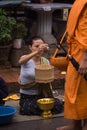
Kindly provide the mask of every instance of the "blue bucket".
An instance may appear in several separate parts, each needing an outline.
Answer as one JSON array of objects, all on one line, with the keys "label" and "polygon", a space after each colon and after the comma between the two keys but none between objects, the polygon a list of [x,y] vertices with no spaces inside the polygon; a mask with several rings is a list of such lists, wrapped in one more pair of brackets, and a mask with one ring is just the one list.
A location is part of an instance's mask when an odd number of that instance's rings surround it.
[{"label": "blue bucket", "polygon": [[11,106],[0,106],[0,125],[2,125],[6,124],[11,123],[14,115],[17,111],[17,109]]}]

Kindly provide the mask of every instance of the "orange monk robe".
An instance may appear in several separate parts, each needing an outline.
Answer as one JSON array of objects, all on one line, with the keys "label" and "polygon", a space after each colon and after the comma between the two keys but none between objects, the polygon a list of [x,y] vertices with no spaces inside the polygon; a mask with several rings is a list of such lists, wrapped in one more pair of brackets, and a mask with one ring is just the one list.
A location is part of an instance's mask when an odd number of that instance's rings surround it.
[{"label": "orange monk robe", "polygon": [[[82,76],[81,77],[70,62],[68,67],[66,79],[65,92],[65,104],[64,115],[66,118],[78,120],[87,118],[87,82]],[[87,0],[83,0],[84,4],[82,10],[80,7],[75,8],[74,10],[74,14],[73,12],[74,16],[77,10],[80,8],[80,15],[78,15],[76,22],[76,27],[74,23],[75,30],[69,32],[70,22],[70,18],[67,25],[67,28],[68,34],[71,38],[70,41],[69,45],[70,44],[71,55],[75,58],[78,63],[80,63],[81,57],[82,59],[83,52],[87,52],[87,4]],[[71,13],[72,17],[70,17],[74,19],[74,17]],[[72,27],[73,29],[73,25],[72,23]],[[79,6],[82,6],[80,5],[82,4],[78,5]],[[78,1],[83,1],[81,0],[80,0]],[[74,8],[74,6],[72,7]],[[69,23],[69,27],[68,25]]]}]

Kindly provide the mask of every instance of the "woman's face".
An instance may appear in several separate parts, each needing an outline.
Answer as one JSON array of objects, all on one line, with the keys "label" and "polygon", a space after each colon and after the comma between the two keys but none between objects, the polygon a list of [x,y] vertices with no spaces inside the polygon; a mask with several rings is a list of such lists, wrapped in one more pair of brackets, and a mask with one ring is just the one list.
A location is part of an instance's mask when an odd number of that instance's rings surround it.
[{"label": "woman's face", "polygon": [[[33,52],[38,51],[38,50],[40,46],[41,45],[45,43],[40,39],[36,39],[38,40],[33,40],[33,42],[32,46],[29,46],[31,51]],[[42,55],[43,54],[43,50],[42,52],[38,55]]]}]

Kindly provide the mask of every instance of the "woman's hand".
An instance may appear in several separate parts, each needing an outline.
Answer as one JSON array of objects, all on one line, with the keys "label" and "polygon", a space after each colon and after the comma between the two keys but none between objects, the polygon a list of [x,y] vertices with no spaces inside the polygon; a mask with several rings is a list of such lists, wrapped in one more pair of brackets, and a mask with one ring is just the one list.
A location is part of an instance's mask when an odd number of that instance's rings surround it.
[{"label": "woman's hand", "polygon": [[42,52],[46,50],[49,50],[49,48],[48,44],[44,44],[40,45],[38,49],[39,49],[39,52]]}]

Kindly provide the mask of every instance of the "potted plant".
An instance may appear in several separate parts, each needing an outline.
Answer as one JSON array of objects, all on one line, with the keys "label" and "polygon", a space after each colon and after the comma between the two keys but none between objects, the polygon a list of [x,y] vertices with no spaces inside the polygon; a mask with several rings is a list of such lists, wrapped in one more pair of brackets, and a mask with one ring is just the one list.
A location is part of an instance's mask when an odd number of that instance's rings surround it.
[{"label": "potted plant", "polygon": [[12,38],[13,40],[13,35],[12,34],[13,28],[16,24],[16,22],[15,18],[8,17],[6,11],[1,8],[0,9],[0,46],[3,46],[11,44]]},{"label": "potted plant", "polygon": [[13,18],[9,17],[4,9],[0,8],[0,54],[1,58],[0,56],[0,62],[3,61],[9,60],[8,59],[8,57],[11,46],[12,41],[13,37],[12,32],[13,28],[16,23],[16,22],[15,18]]},{"label": "potted plant", "polygon": [[14,27],[13,32],[14,40],[13,44],[13,48],[21,48],[24,42],[24,40],[27,35],[28,30],[24,23],[17,23]]},{"label": "potted plant", "polygon": [[24,40],[27,35],[28,30],[24,23],[18,23],[14,26],[13,33],[14,38],[13,45],[10,55],[10,61],[12,66],[15,67],[19,67],[18,61],[22,54],[23,56],[24,52],[25,42]]}]

